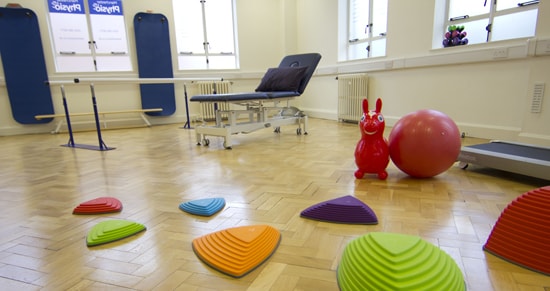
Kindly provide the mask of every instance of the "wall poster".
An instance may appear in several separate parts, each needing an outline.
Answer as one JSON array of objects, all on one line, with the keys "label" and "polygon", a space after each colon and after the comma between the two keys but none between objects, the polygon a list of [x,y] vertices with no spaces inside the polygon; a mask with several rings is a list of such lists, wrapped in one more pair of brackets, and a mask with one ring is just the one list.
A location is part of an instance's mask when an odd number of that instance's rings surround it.
[{"label": "wall poster", "polygon": [[[56,66],[57,72],[82,72],[105,71],[132,71],[131,61],[129,56],[126,30],[121,0],[87,0],[87,6],[84,0],[48,0],[51,33],[55,52]],[[85,12],[88,7],[88,14]]]}]

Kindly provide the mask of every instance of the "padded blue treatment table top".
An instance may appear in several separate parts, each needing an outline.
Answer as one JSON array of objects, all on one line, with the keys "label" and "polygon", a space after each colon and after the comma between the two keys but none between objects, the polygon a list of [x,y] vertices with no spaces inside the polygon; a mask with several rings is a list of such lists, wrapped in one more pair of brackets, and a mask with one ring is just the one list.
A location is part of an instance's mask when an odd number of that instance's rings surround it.
[{"label": "padded blue treatment table top", "polygon": [[197,102],[233,102],[255,100],[267,100],[281,98],[286,98],[291,97],[300,96],[300,93],[293,91],[280,91],[278,92],[256,92],[234,93],[214,94],[196,95],[191,97],[190,101]]}]

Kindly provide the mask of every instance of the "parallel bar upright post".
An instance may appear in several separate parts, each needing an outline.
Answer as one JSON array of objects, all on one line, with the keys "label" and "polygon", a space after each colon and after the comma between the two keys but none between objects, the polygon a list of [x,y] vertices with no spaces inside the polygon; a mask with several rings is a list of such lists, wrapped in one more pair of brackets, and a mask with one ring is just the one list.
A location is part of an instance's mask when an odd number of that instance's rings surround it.
[{"label": "parallel bar upright post", "polygon": [[73,147],[74,147],[75,143],[74,142],[72,127],[71,125],[70,118],[67,101],[66,102],[66,97],[64,87],[63,85],[60,86],[61,90],[63,103],[66,119],[69,135],[69,139],[68,146]]},{"label": "parallel bar upright post", "polygon": [[99,146],[99,150],[107,150],[109,149],[103,141],[102,139],[100,122],[99,119],[97,105],[94,87],[93,83],[90,85],[92,97],[92,101],[96,126],[97,133],[98,137]]},{"label": "parallel bar upright post", "polygon": [[188,103],[188,96],[186,84],[184,82],[184,93],[185,99],[186,117],[187,121],[183,127],[185,129],[191,129],[190,122],[189,106]]}]

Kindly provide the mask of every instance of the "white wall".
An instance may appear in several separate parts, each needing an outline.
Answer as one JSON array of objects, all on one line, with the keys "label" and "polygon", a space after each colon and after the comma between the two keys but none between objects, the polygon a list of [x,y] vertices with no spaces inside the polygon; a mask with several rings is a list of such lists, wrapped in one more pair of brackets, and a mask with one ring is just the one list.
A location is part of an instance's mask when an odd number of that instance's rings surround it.
[{"label": "white wall", "polygon": [[[477,137],[512,140],[550,146],[550,101],[544,99],[542,113],[530,113],[532,89],[536,82],[547,83],[546,92],[550,91],[550,56],[545,52],[550,39],[550,4],[547,0],[540,3],[537,34],[534,39],[442,49],[432,49],[435,0],[389,0],[387,57],[362,61],[338,63],[337,58],[338,0],[237,0],[239,49],[241,69],[235,71],[175,73],[176,77],[220,76],[234,81],[234,91],[252,91],[266,69],[277,65],[283,55],[292,53],[318,52],[323,55],[318,71],[304,94],[295,104],[311,116],[337,120],[337,83],[334,78],[339,74],[350,72],[367,72],[369,76],[369,98],[383,98],[383,112],[390,126],[406,113],[423,108],[440,110],[453,118],[462,131]],[[140,108],[138,85],[133,84],[97,86],[98,104],[102,110]],[[0,135],[50,131],[53,124],[32,126],[19,124],[12,119],[5,87],[0,86]],[[151,1],[124,1],[125,14],[133,53],[133,14],[151,9],[172,19],[171,0]],[[66,74],[55,74],[48,32],[45,5],[43,1],[19,0],[23,6],[33,9],[39,16],[50,79],[57,80],[72,78]],[[90,111],[89,89],[83,86],[71,86],[67,89],[70,99],[71,111]],[[176,85],[177,111],[173,116],[152,118],[153,124],[184,122],[185,112],[182,85]],[[508,59],[493,59],[492,54],[495,47],[508,49]],[[51,88],[57,113],[62,111],[59,88]],[[87,74],[78,77],[106,77],[114,74]],[[130,72],[124,77],[137,77],[137,72]],[[191,104],[191,110],[198,113],[196,104]],[[172,41],[172,50],[176,56],[175,41]],[[0,1],[0,6],[6,5],[7,1]],[[173,57],[175,70],[178,65]],[[192,85],[189,94],[194,94]],[[0,81],[3,75],[0,68]]]},{"label": "white wall", "polygon": [[[314,79],[305,94],[300,100],[301,109],[313,116],[335,119],[337,115],[337,83],[333,77],[343,73],[367,72],[369,76],[369,99],[382,98],[384,114],[388,125],[392,125],[402,116],[413,111],[426,108],[439,110],[452,117],[461,130],[471,136],[492,139],[502,139],[550,146],[550,101],[544,100],[541,114],[530,112],[534,84],[538,82],[546,83],[546,99],[550,90],[550,51],[550,3],[541,0],[536,38],[460,47],[432,49],[432,36],[435,0],[419,0],[415,1],[399,0],[389,1],[387,57],[355,62],[337,63],[334,42],[326,41],[338,38],[334,28],[338,25],[336,18],[326,17],[330,12],[335,16],[336,1],[299,0],[298,11],[305,22],[299,22],[299,51],[317,50],[323,54],[324,59],[318,72],[318,77]],[[497,48],[507,49],[509,58],[495,59],[492,52]],[[323,35],[310,33],[313,26],[317,32],[323,31]]]}]

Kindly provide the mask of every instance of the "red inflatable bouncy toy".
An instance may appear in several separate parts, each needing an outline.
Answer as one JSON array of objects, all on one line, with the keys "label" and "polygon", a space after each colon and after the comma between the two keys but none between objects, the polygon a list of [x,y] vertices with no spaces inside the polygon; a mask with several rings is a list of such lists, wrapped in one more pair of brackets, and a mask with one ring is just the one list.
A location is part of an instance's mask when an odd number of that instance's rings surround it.
[{"label": "red inflatable bouncy toy", "polygon": [[361,134],[361,138],[358,143],[355,150],[355,161],[358,168],[355,173],[355,177],[359,179],[363,178],[364,174],[370,173],[373,174],[377,174],[379,179],[384,180],[388,176],[386,168],[389,163],[389,149],[387,140],[383,136],[385,125],[384,117],[381,113],[382,103],[381,99],[377,99],[376,104],[376,109],[373,111],[369,111],[367,99],[363,99],[362,107],[364,112],[359,124]]}]

